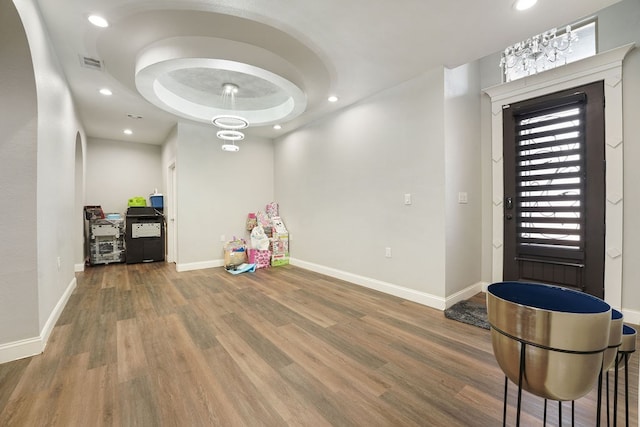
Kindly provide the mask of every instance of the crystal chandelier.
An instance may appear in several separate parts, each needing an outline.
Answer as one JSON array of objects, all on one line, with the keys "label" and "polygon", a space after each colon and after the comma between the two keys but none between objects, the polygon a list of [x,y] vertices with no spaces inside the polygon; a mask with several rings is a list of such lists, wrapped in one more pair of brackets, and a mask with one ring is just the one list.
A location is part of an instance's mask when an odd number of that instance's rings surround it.
[{"label": "crystal chandelier", "polygon": [[500,64],[506,77],[506,81],[510,81],[523,76],[530,75],[564,64],[566,61],[565,55],[571,53],[571,45],[578,41],[577,34],[571,30],[571,26],[567,26],[563,32],[558,32],[555,28],[508,47],[503,52]]},{"label": "crystal chandelier", "polygon": [[[223,140],[222,151],[238,152],[240,148],[234,142],[243,140],[245,135],[241,130],[247,128],[249,124],[247,120],[241,116],[224,114],[226,115],[218,115],[212,118],[212,124],[220,129],[216,134],[217,138]],[[238,93],[239,87],[232,83],[224,83],[222,86],[222,106],[228,105],[231,111],[235,108],[235,95]]]}]

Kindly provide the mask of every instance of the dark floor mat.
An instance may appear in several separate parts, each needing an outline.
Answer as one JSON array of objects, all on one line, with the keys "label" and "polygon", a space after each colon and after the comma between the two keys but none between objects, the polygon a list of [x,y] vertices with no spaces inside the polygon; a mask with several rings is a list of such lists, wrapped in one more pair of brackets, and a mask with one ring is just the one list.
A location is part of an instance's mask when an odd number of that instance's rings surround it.
[{"label": "dark floor mat", "polygon": [[487,314],[486,305],[468,300],[462,300],[444,311],[445,317],[458,321],[486,329],[491,329],[487,320]]}]

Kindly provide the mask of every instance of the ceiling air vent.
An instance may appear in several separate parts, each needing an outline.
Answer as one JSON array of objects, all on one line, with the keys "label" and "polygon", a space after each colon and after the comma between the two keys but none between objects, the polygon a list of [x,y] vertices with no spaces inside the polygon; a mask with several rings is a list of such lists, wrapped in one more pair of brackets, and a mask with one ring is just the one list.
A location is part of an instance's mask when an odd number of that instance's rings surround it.
[{"label": "ceiling air vent", "polygon": [[81,64],[83,67],[102,71],[103,67],[103,66],[102,62],[98,59],[93,58],[84,56],[80,56]]}]

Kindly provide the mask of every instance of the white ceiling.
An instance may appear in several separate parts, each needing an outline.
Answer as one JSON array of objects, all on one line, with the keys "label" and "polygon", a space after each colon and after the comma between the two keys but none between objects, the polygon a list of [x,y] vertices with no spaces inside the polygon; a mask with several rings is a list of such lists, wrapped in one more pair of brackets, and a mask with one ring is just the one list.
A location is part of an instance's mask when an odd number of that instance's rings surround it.
[{"label": "white ceiling", "polygon": [[[303,91],[307,98],[303,113],[283,124],[283,129],[275,132],[270,125],[249,128],[248,134],[275,137],[437,66],[455,67],[502,50],[506,46],[556,26],[563,26],[589,16],[619,0],[540,0],[532,10],[518,13],[510,0],[37,0],[66,75],[88,137],[161,144],[177,121],[185,119],[156,107],[140,94],[136,85],[136,63],[151,49],[176,58],[208,58],[246,64],[279,76]],[[185,87],[191,99],[209,94],[213,100],[220,97],[220,82],[234,77],[233,71],[221,77],[212,75],[206,70],[175,71],[177,78],[172,87]],[[241,97],[243,84],[248,90],[244,93],[267,91],[265,97],[282,98],[269,82],[245,80],[238,75]],[[92,26],[86,19],[92,13],[101,14],[111,23],[103,29]],[[93,70],[80,65],[84,56],[102,60],[103,70]],[[113,95],[105,98],[97,93],[101,87],[111,88]],[[326,100],[330,94],[339,95],[340,101],[331,105]],[[132,128],[134,135],[123,135],[123,128]],[[127,114],[140,115],[143,119],[130,119]]]}]

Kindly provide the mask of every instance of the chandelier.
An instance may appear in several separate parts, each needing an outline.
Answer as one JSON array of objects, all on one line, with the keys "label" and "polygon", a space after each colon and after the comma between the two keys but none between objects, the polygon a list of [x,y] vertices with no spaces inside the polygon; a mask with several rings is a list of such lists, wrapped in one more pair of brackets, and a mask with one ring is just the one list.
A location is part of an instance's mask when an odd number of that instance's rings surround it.
[{"label": "chandelier", "polygon": [[549,69],[554,68],[559,65],[563,65],[566,61],[565,55],[571,53],[571,45],[578,41],[578,37],[576,33],[572,31],[571,26],[567,26],[563,31],[559,31],[555,28],[508,47],[503,52],[500,64],[506,77],[506,81],[509,81]]},{"label": "chandelier", "polygon": [[[245,135],[241,130],[249,126],[247,119],[236,115],[225,114],[223,115],[218,115],[212,118],[212,124],[220,129],[215,135],[225,143],[221,147],[223,151],[236,152],[241,148],[234,143],[244,139]],[[232,83],[224,83],[222,86],[222,106],[228,106],[232,111],[235,107],[235,95],[238,93],[239,87]]]}]

